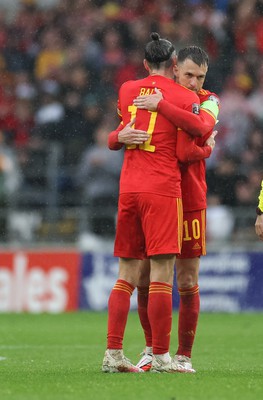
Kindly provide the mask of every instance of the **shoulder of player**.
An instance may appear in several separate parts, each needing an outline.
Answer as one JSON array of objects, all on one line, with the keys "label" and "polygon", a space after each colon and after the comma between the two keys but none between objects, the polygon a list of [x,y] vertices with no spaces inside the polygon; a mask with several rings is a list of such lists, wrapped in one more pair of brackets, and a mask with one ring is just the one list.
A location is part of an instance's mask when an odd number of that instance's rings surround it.
[{"label": "shoulder of player", "polygon": [[120,87],[119,91],[122,92],[123,90],[127,90],[144,86],[148,86],[149,85],[150,77],[151,76],[147,76],[147,77],[141,79],[133,80],[129,80],[124,82]]},{"label": "shoulder of player", "polygon": [[199,100],[199,96],[193,91],[182,85],[176,82],[174,82],[174,84],[178,91],[180,91],[180,94],[186,96],[195,100],[195,99]]},{"label": "shoulder of player", "polygon": [[202,89],[198,91],[198,95],[201,96],[209,95],[213,92],[209,92],[211,91],[204,89]]},{"label": "shoulder of player", "polygon": [[126,87],[134,86],[134,84],[137,84],[135,83],[139,81],[133,80],[128,80],[130,81],[126,81],[121,85],[119,90],[122,91],[122,90],[128,88]]},{"label": "shoulder of player", "polygon": [[208,90],[202,89],[197,93],[201,103],[207,100],[211,100],[217,102],[215,103],[219,103],[219,96],[215,93]]}]

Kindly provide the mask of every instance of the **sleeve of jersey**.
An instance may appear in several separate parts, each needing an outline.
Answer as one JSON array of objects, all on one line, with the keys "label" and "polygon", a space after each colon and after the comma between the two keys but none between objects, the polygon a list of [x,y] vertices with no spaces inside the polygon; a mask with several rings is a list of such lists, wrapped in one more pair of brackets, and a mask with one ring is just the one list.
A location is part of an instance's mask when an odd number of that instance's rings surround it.
[{"label": "sleeve of jersey", "polygon": [[186,133],[182,131],[181,131],[179,135],[177,136],[177,140],[176,153],[177,157],[181,163],[188,163],[203,160],[201,159],[209,158],[211,154],[212,150],[210,146],[207,145],[202,147],[198,146],[195,142],[195,138]]},{"label": "sleeve of jersey", "polygon": [[122,131],[123,127],[123,124],[121,123],[116,130],[115,130],[111,132],[110,133],[108,137],[108,146],[110,150],[119,150],[123,147],[123,143],[120,143],[118,140],[118,135],[121,129]]},{"label": "sleeve of jersey", "polygon": [[214,127],[216,123],[219,110],[218,106],[213,101],[207,100],[200,108],[200,114],[195,114],[174,105],[163,99],[158,104],[157,111],[165,117],[171,122],[175,125],[194,136],[202,136],[206,134],[211,131]]},{"label": "sleeve of jersey", "polygon": [[258,199],[259,201],[258,206],[261,211],[263,211],[263,180],[261,183],[261,189]]}]

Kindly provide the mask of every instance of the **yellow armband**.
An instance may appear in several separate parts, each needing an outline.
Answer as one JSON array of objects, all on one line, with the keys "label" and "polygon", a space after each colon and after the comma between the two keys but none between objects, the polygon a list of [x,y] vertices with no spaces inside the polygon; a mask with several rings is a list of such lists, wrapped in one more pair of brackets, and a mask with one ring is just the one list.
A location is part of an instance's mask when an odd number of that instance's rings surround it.
[{"label": "yellow armband", "polygon": [[259,202],[258,204],[258,208],[263,212],[263,179],[261,183],[261,188],[260,193],[258,198]]},{"label": "yellow armband", "polygon": [[203,109],[210,113],[216,119],[217,119],[219,112],[219,107],[217,103],[215,101],[211,100],[206,100],[200,105],[200,109]]}]

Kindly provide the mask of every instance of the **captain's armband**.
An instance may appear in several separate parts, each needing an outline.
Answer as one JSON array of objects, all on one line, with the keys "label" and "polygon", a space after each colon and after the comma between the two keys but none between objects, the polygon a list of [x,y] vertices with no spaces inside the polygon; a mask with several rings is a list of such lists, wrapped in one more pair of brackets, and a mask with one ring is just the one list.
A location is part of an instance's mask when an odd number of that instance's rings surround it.
[{"label": "captain's armband", "polygon": [[209,99],[205,101],[200,105],[200,109],[204,109],[205,110],[209,113],[216,119],[217,119],[219,112],[219,106],[218,102],[217,102],[213,100]]},{"label": "captain's armband", "polygon": [[258,208],[263,214],[263,180],[261,183],[261,190],[258,198],[259,202],[258,204]]}]

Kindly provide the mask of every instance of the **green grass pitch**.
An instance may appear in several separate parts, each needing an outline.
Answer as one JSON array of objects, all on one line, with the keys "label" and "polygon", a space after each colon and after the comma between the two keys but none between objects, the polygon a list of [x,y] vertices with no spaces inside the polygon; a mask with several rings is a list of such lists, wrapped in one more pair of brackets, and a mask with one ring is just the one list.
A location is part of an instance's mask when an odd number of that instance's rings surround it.
[{"label": "green grass pitch", "polygon": [[[107,374],[100,372],[106,341],[107,313],[78,312],[58,315],[43,314],[39,315],[25,314],[0,314],[0,400],[104,400],[123,399],[128,400],[151,399],[156,400],[259,400],[263,398],[263,314],[201,314],[193,354],[193,364],[197,371],[196,375],[172,374]],[[137,361],[144,344],[143,337],[139,324],[137,313],[131,312],[129,318],[124,345],[125,353],[133,362]],[[176,326],[178,321],[175,313],[173,331],[171,341],[171,353],[175,352],[177,344]]]}]

